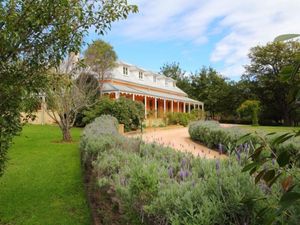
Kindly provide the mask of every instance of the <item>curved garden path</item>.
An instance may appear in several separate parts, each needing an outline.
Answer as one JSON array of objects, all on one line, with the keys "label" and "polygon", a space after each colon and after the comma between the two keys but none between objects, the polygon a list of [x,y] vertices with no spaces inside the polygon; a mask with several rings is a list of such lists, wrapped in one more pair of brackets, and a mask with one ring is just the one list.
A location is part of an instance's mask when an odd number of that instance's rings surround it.
[{"label": "curved garden path", "polygon": [[205,158],[222,158],[227,156],[221,155],[217,152],[206,147],[190,139],[188,131],[188,128],[175,126],[174,127],[160,128],[154,128],[146,129],[143,134],[131,133],[126,134],[126,136],[133,137],[138,137],[142,136],[143,140],[148,143],[152,143],[154,142],[160,145],[167,146],[183,152],[191,152],[193,155]]}]

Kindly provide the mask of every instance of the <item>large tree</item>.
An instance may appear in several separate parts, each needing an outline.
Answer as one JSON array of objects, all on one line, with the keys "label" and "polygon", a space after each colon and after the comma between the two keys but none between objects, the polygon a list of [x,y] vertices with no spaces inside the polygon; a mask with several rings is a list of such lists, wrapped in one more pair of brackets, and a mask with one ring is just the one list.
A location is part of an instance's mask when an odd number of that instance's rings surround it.
[{"label": "large tree", "polygon": [[185,71],[181,69],[180,64],[177,62],[173,62],[171,63],[166,63],[160,68],[160,72],[159,73],[176,80],[176,86],[188,94],[190,94],[191,87],[190,82],[189,76],[187,76]]},{"label": "large tree", "polygon": [[79,62],[74,55],[70,55],[70,57],[63,63],[59,67],[51,69],[49,72],[49,83],[45,93],[46,97],[47,108],[46,109],[48,114],[59,126],[62,132],[62,140],[66,142],[72,141],[70,130],[73,126],[75,122],[77,116],[79,112],[83,109],[90,107],[96,103],[95,98],[97,95],[98,89],[98,85],[97,81],[95,82],[92,75],[85,73],[79,74],[80,70]]},{"label": "large tree", "polygon": [[260,109],[260,102],[256,100],[246,100],[241,104],[237,110],[237,111],[241,117],[251,118],[252,124],[252,125],[256,126],[259,125],[258,122],[258,116]]},{"label": "large tree", "polygon": [[[262,46],[256,46],[250,50],[249,56],[251,63],[245,67],[246,69],[246,73],[243,77],[243,79],[248,80],[255,83],[253,90],[257,95],[262,105],[262,116],[266,119],[273,120],[278,122],[283,119],[285,125],[291,125],[295,119],[294,116],[299,108],[299,104],[297,104],[297,94],[300,88],[299,66],[300,52],[300,43],[296,41],[291,41],[285,42],[279,41],[275,41]],[[286,77],[293,73],[294,75],[292,79],[286,79]]]},{"label": "large tree", "polygon": [[109,70],[110,70],[115,67],[116,62],[117,58],[117,55],[113,48],[110,44],[105,42],[101,40],[97,40],[92,43],[85,52],[84,60],[85,62],[91,69],[93,71],[97,74],[99,85],[100,96],[102,96],[102,92],[103,82],[105,79],[109,78]]},{"label": "large tree", "polygon": [[184,91],[191,97],[198,100],[203,101],[205,105],[205,109],[210,112],[212,117],[217,115],[223,118],[230,116],[237,116],[236,110],[237,108],[245,98],[241,98],[241,95],[247,96],[247,89],[244,88],[246,82],[241,83],[229,82],[226,78],[221,75],[214,69],[210,67],[202,67],[199,72],[196,72],[189,76],[182,70],[179,63],[174,62],[164,64],[160,69],[160,73],[177,81],[177,86]]},{"label": "large tree", "polygon": [[228,103],[228,99],[230,88],[229,83],[228,85],[227,80],[214,69],[210,67],[209,68],[203,67],[200,71],[192,75],[191,80],[191,96],[201,101],[204,101],[205,109],[210,112],[211,116],[213,117],[219,114],[219,115],[225,112],[227,107],[232,103]]},{"label": "large tree", "polygon": [[178,80],[185,76],[185,71],[182,70],[179,63],[177,62],[174,62],[170,63],[165,63],[160,69],[160,74],[162,74],[166,76],[175,79],[173,80]]},{"label": "large tree", "polygon": [[57,66],[68,52],[78,52],[81,46],[83,38],[87,33],[90,27],[95,27],[96,31],[101,34],[110,28],[111,23],[119,19],[125,19],[130,12],[137,12],[137,7],[132,5],[128,5],[126,0],[105,1],[71,0],[41,0],[37,1],[27,0],[5,0],[0,2],[0,175],[3,173],[4,163],[6,159],[6,152],[10,145],[12,139],[21,129],[20,112],[25,110],[23,102],[28,97],[36,95],[40,92],[40,88],[45,84],[44,79],[45,71],[54,66]]}]

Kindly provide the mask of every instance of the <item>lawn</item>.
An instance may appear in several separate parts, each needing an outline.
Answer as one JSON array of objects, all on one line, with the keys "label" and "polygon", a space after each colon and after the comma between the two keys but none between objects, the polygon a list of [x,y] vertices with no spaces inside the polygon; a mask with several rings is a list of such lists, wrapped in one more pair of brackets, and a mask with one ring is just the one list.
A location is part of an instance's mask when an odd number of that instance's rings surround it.
[{"label": "lawn", "polygon": [[48,126],[28,125],[24,129],[21,135],[15,138],[14,144],[9,151],[9,159],[5,173],[0,179],[0,224],[11,225],[79,225],[90,224],[90,212],[87,205],[80,162],[80,155],[78,147],[78,143],[81,129],[72,129],[74,143],[67,144],[58,142],[61,138],[59,129],[55,126]]},{"label": "lawn", "polygon": [[275,132],[291,132],[295,130],[299,130],[300,128],[300,127],[294,127],[276,126],[258,126],[244,125],[240,125],[239,128],[242,128],[249,131],[250,132],[256,132],[254,131],[261,132],[268,132],[266,133]]}]

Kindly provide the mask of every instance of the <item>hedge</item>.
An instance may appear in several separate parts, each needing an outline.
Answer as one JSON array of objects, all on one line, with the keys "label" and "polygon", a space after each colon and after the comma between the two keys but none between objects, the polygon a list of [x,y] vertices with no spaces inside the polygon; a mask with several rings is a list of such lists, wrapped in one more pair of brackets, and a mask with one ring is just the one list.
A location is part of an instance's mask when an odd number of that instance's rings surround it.
[{"label": "hedge", "polygon": [[[192,139],[200,142],[206,146],[210,148],[219,150],[225,152],[231,151],[236,148],[240,147],[237,143],[242,137],[249,133],[246,131],[237,127],[225,128],[221,127],[219,123],[214,121],[197,121],[190,124],[189,129],[189,134]],[[275,147],[276,150],[281,151],[287,148],[291,152],[298,154],[300,149],[300,138],[296,138],[289,140],[280,145]],[[260,141],[258,135],[252,134],[247,138],[250,144],[254,146]],[[272,135],[268,135],[265,133],[261,132],[260,135],[265,136],[268,142],[272,144],[272,140],[283,133],[277,133]]]},{"label": "hedge", "polygon": [[201,110],[192,110],[191,113],[175,112],[171,113],[167,113],[167,121],[169,125],[176,125],[178,124],[184,126],[188,126],[188,125],[191,121],[202,120],[205,118],[205,113]]}]

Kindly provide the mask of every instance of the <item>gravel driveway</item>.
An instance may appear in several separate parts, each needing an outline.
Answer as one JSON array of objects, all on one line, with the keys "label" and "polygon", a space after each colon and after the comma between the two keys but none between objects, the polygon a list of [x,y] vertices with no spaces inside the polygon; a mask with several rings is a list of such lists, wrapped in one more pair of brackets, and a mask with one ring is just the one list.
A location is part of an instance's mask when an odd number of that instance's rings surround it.
[{"label": "gravel driveway", "polygon": [[142,136],[142,138],[145,142],[150,143],[156,142],[161,145],[170,147],[183,152],[190,152],[196,156],[199,156],[205,158],[214,158],[227,157],[224,155],[220,155],[219,153],[208,148],[191,140],[188,132],[188,128],[184,127],[174,127],[176,128],[165,129],[157,128],[153,128],[149,130],[142,134],[127,134],[127,136],[135,137]]}]

